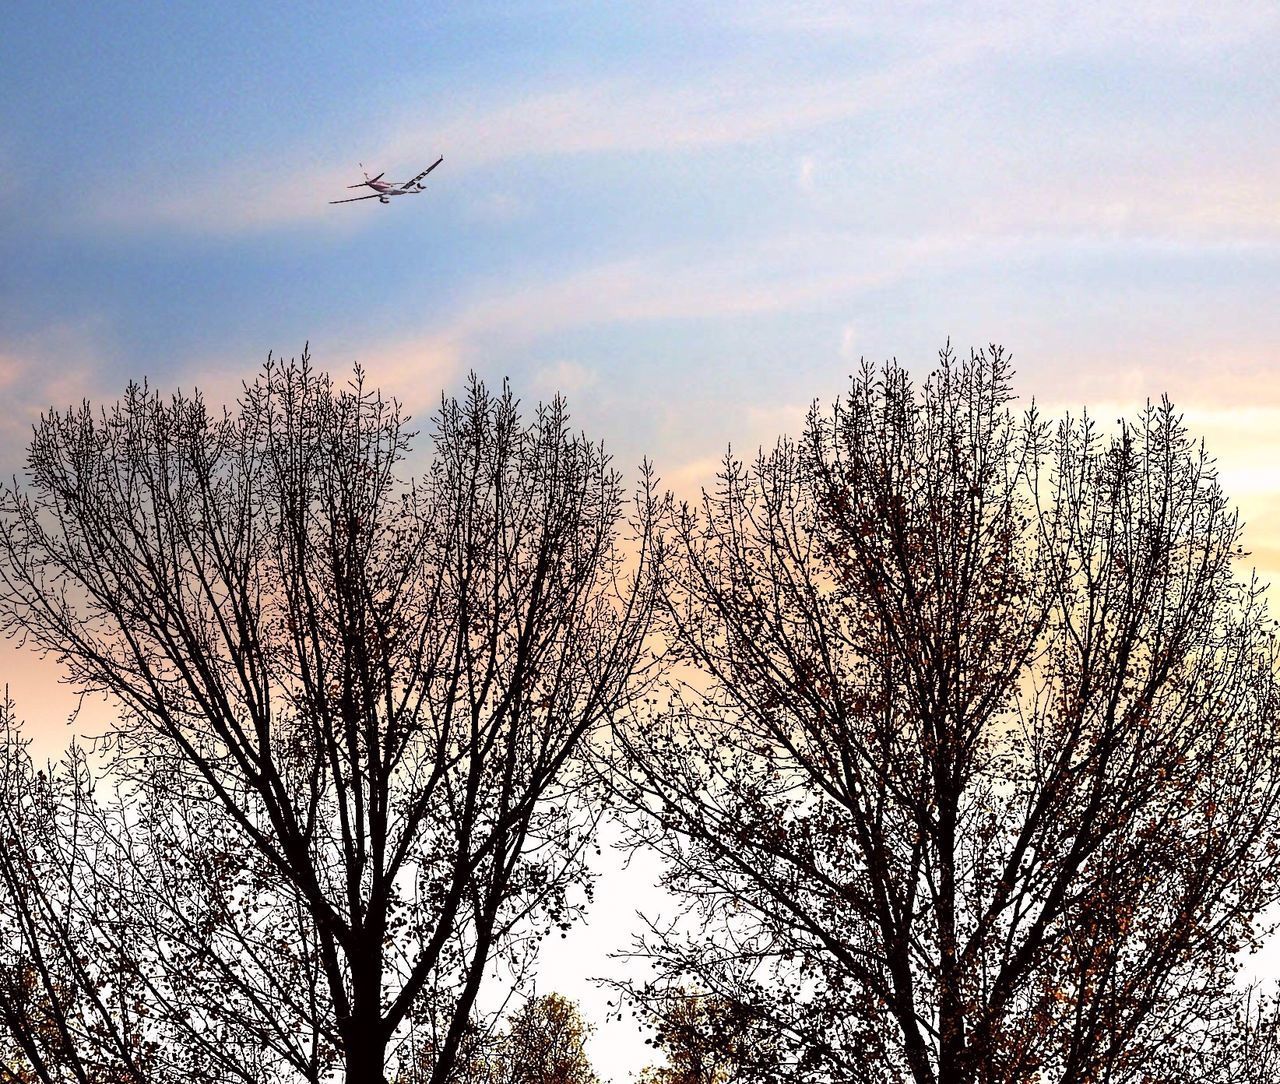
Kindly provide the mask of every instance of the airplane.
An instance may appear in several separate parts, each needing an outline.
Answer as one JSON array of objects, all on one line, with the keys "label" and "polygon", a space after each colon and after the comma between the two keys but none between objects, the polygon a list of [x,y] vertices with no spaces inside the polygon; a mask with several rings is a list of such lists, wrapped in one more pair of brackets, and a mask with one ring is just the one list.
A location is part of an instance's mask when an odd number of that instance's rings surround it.
[{"label": "airplane", "polygon": [[371,194],[328,202],[332,204],[352,202],[374,198],[378,198],[381,203],[388,204],[392,196],[396,196],[421,193],[425,188],[422,180],[444,160],[442,155],[432,165],[410,180],[400,185],[382,180],[384,173],[380,173],[371,179],[365,171],[365,181],[359,184],[347,186],[350,190],[368,186],[375,190]]}]

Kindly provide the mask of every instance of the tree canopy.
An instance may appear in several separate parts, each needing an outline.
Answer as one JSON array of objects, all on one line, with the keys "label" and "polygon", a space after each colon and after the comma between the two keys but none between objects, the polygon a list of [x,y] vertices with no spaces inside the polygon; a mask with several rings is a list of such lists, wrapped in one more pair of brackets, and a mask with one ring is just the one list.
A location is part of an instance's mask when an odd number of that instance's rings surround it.
[{"label": "tree canopy", "polygon": [[627,989],[666,1056],[646,1084],[765,1083],[1060,1084],[1273,1081],[1280,1061],[1274,1004],[1238,988],[1241,954],[1260,945],[1280,896],[1280,748],[1276,626],[1245,563],[1241,526],[1208,456],[1167,401],[1116,423],[1014,410],[1009,360],[998,347],[960,359],[948,351],[920,385],[898,364],[862,367],[833,406],[811,410],[803,433],[744,463],[731,458],[701,501],[677,506],[645,467],[632,497],[602,447],[571,430],[562,399],[524,413],[509,387],[494,394],[475,378],[431,417],[421,460],[401,408],[354,376],[345,386],[299,362],[271,362],[227,409],[131,384],[118,404],[46,413],[34,433],[24,482],[0,488],[0,628],[57,659],[80,692],[104,696],[114,716],[100,743],[40,766],[6,701],[0,718],[0,1082],[54,1084],[294,1084],[599,1084],[585,1050],[591,1027],[565,997],[530,995],[539,942],[581,918],[592,891],[591,851],[599,818],[613,805],[639,846],[656,850],[681,913],[650,924],[632,951],[656,970]]},{"label": "tree canopy", "polygon": [[[119,708],[113,771],[153,800],[147,847],[128,855],[130,865],[186,860],[215,838],[226,848],[209,856],[238,887],[223,903],[237,914],[234,958],[286,940],[302,983],[255,1000],[265,1028],[338,1053],[350,1082],[380,1082],[397,1046],[429,1036],[438,1056],[430,1080],[442,1084],[471,1020],[484,972],[500,964],[519,977],[541,935],[573,920],[588,876],[584,858],[598,813],[584,756],[591,737],[644,688],[637,677],[656,584],[647,537],[653,497],[643,488],[631,509],[604,449],[573,433],[559,398],[525,422],[510,390],[494,395],[474,379],[463,399],[445,399],[432,422],[429,465],[416,479],[402,477],[411,440],[398,405],[366,387],[360,372],[343,388],[302,362],[269,364],[230,411],[211,411],[199,395],[166,397],[134,384],[115,406],[47,413],[33,435],[26,485],[0,495],[0,592],[6,630],[58,658],[79,689],[106,693]],[[180,906],[151,911],[164,939],[179,936]],[[317,1072],[313,1058],[281,1053],[299,1072]]]},{"label": "tree canopy", "polygon": [[1241,528],[1206,456],[1168,403],[1153,405],[1109,434],[1088,416],[1049,422],[1035,410],[1013,413],[1008,360],[998,349],[960,360],[945,351],[937,371],[916,387],[902,366],[864,367],[830,411],[812,410],[804,434],[745,465],[729,459],[714,489],[669,522],[664,629],[683,672],[665,705],[619,731],[639,840],[668,857],[668,885],[689,902],[684,933],[656,929],[639,950],[660,968],[656,989],[688,987],[750,1008],[791,1046],[784,1077],[949,1084],[1158,1079],[1177,1049],[1233,1009],[1238,953],[1257,944],[1263,910],[1275,900],[1280,759],[1274,633],[1257,584],[1240,576]]}]

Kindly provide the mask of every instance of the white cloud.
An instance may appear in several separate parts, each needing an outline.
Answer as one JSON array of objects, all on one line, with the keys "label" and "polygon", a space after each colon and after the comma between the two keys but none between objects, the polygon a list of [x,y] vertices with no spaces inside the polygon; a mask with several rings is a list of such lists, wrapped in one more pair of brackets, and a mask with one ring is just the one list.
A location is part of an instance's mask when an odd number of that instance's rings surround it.
[{"label": "white cloud", "polygon": [[595,370],[581,364],[566,359],[541,367],[534,376],[534,385],[542,393],[550,396],[558,393],[567,396],[572,396],[589,388],[597,382],[598,374]]},{"label": "white cloud", "polygon": [[[871,238],[837,231],[769,237],[709,252],[699,245],[671,246],[633,259],[607,261],[552,277],[485,283],[444,317],[413,334],[357,350],[348,342],[329,339],[323,353],[361,359],[389,391],[432,383],[433,390],[469,367],[489,371],[494,360],[570,330],[653,321],[693,319],[707,320],[824,310],[847,305],[872,291],[954,268],[998,266],[1025,260],[1042,263],[1046,252],[1077,243],[1075,239],[1030,231],[981,235],[959,229],[906,238]],[[581,392],[595,383],[598,375],[570,358],[545,364],[534,378],[540,391]],[[1120,357],[1100,361],[1112,389],[1122,376],[1127,387],[1163,389],[1161,373],[1144,371],[1137,358]],[[838,354],[847,363],[871,349],[862,324],[849,322],[839,331]],[[1082,378],[1078,366],[1064,370],[1076,384]],[[1242,359],[1243,372],[1254,372]]]},{"label": "white cloud", "polygon": [[503,225],[527,217],[531,208],[528,200],[514,194],[503,191],[491,191],[480,194],[469,195],[466,200],[463,212],[469,220],[489,225]]},{"label": "white cloud", "polygon": [[797,172],[797,186],[801,192],[808,194],[814,192],[816,164],[814,157],[810,155],[806,155],[801,158]]},{"label": "white cloud", "polygon": [[858,360],[858,328],[852,324],[847,324],[842,328],[839,351],[840,357],[847,361]]},{"label": "white cloud", "polygon": [[56,323],[33,333],[0,342],[0,389],[5,399],[5,408],[0,420],[0,475],[11,473],[23,459],[33,426],[45,411],[65,409],[108,390],[114,395],[122,389],[108,389],[103,377],[107,355],[102,343],[100,330],[91,323]]},{"label": "white cloud", "polygon": [[1053,53],[1154,50],[1163,55],[1187,56],[1217,53],[1280,27],[1280,8],[1253,0],[1226,0],[1210,7],[1196,0],[1137,0],[1124,4],[1076,4],[1061,0],[970,0],[963,5],[935,0],[907,0],[891,5],[855,5],[839,0],[792,0],[784,5],[766,0],[741,0],[726,17],[730,23],[763,33],[791,33],[937,43],[985,38],[992,48]]}]

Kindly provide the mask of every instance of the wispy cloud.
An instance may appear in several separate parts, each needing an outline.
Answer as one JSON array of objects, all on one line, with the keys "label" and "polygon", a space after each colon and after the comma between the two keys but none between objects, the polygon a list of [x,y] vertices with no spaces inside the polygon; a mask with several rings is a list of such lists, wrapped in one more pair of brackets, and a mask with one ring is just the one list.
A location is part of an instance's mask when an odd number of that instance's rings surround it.
[{"label": "wispy cloud", "polygon": [[595,370],[580,363],[568,360],[561,360],[541,367],[534,375],[534,385],[542,395],[547,396],[559,393],[569,397],[585,391],[597,383],[599,375]]},{"label": "wispy cloud", "polygon": [[[369,384],[396,398],[415,418],[428,414],[438,405],[440,395],[462,372],[461,353],[457,343],[446,331],[426,331],[376,339],[358,344],[339,334],[327,334],[311,345],[312,364],[341,382],[351,375],[357,364],[364,370]],[[188,358],[163,380],[166,389],[198,390],[211,403],[232,403],[239,397],[243,382],[255,379],[266,358],[219,353]]]},{"label": "wispy cloud", "polygon": [[87,397],[94,397],[104,390],[108,382],[104,375],[108,355],[98,330],[86,323],[60,323],[26,335],[0,340],[0,394],[5,398],[5,409],[0,417],[0,473],[11,473],[22,462],[32,427],[47,409],[61,409],[78,404]]},{"label": "wispy cloud", "polygon": [[839,356],[846,361],[854,361],[859,357],[858,342],[858,330],[855,324],[846,324],[841,330],[839,349]]},{"label": "wispy cloud", "polygon": [[1211,152],[1164,169],[1135,160],[1126,168],[1103,171],[1094,163],[1082,163],[1077,178],[1050,178],[1022,185],[992,185],[998,192],[976,199],[972,207],[973,220],[990,232],[1109,238],[1142,238],[1224,245],[1245,242],[1270,243],[1280,242],[1280,209],[1271,179],[1280,169],[1280,158],[1269,152],[1248,163],[1224,163],[1218,154]]},{"label": "wispy cloud", "polygon": [[932,42],[983,39],[993,47],[1023,50],[1033,48],[1046,53],[1157,50],[1163,55],[1200,55],[1234,47],[1280,27],[1280,8],[1248,0],[1227,0],[1210,8],[1194,0],[1139,0],[1121,5],[1080,5],[1057,0],[977,0],[961,5],[933,0],[908,0],[892,5],[853,5],[835,0],[794,0],[784,5],[761,0],[745,0],[721,16],[728,22],[763,32],[853,36],[891,41],[906,38]]},{"label": "wispy cloud", "polygon": [[797,186],[801,192],[808,194],[814,192],[817,167],[815,157],[811,155],[804,155],[800,160],[796,176]]},{"label": "wispy cloud", "polygon": [[[344,195],[353,164],[335,159],[332,147],[349,143],[348,130],[366,130],[365,160],[407,176],[440,151],[451,185],[511,160],[634,153],[688,154],[821,130],[852,119],[939,101],[964,112],[957,85],[982,87],[1008,58],[1028,63],[1067,51],[1102,53],[1128,43],[1139,56],[1191,54],[1203,60],[1280,29],[1280,7],[1238,2],[1227,17],[1187,3],[1151,2],[1106,9],[1042,0],[1032,3],[992,2],[957,7],[917,2],[873,9],[823,2],[742,5],[728,20],[763,33],[798,32],[867,39],[850,71],[799,72],[785,65],[720,65],[692,75],[631,71],[529,90],[511,82],[482,90],[476,103],[439,95],[421,100],[406,92],[389,113],[343,116],[345,131],[247,155],[137,199],[104,190],[89,212],[98,227],[167,229],[214,235],[250,234],[303,225],[337,231],[358,231],[368,218],[327,206],[325,194]],[[1094,143],[1080,147],[1070,133],[1000,131],[978,161],[972,153],[973,125],[1000,123],[995,117],[967,118],[952,131],[930,131],[927,146],[899,139],[892,126],[874,134],[880,152],[900,158],[903,175],[947,167],[962,187],[968,170],[980,179],[968,208],[981,228],[1016,221],[1019,228],[1110,233],[1247,234],[1280,229],[1280,214],[1273,193],[1277,162],[1273,149],[1249,154],[1244,162],[1210,132],[1180,148],[1134,140],[1134,118],[1095,116],[1084,126]],[[844,183],[830,183],[833,200],[848,200],[848,174],[870,147],[840,147],[839,140],[798,160],[794,182],[801,193],[820,198],[827,181],[845,171]],[[459,213],[473,221],[510,222],[528,213],[528,199],[499,184],[459,196]]]},{"label": "wispy cloud", "polygon": [[[651,151],[688,151],[755,142],[780,133],[801,132],[866,113],[889,102],[901,103],[966,58],[965,49],[955,48],[936,56],[925,56],[836,78],[765,78],[727,69],[696,79],[669,83],[646,76],[619,76],[529,93],[510,87],[483,104],[471,106],[439,102],[402,107],[371,141],[367,160],[387,166],[392,176],[417,168],[424,154],[445,153],[447,173],[457,177],[510,159]],[[153,225],[205,233],[245,233],[323,220],[336,229],[354,229],[355,218],[337,215],[317,194],[342,192],[351,179],[351,164],[333,161],[332,154],[314,143],[288,148],[281,157],[291,163],[287,171],[265,169],[258,157],[225,164],[207,175],[184,178],[183,183],[140,202],[105,192],[90,212],[97,224],[124,228]],[[497,210],[510,211],[513,197],[497,196]]]}]

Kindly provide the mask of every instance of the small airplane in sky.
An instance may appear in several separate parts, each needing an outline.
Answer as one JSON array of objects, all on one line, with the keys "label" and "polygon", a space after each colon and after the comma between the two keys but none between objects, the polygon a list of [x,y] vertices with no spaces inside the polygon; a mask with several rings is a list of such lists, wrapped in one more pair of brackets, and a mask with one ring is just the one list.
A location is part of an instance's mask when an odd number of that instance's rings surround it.
[{"label": "small airplane in sky", "polygon": [[335,204],[378,198],[382,204],[390,203],[390,197],[421,193],[425,188],[422,180],[443,161],[443,155],[433,164],[409,181],[399,184],[382,180],[384,172],[370,178],[365,171],[365,182],[347,187],[354,189],[368,186],[374,190],[371,194],[328,202]]}]

